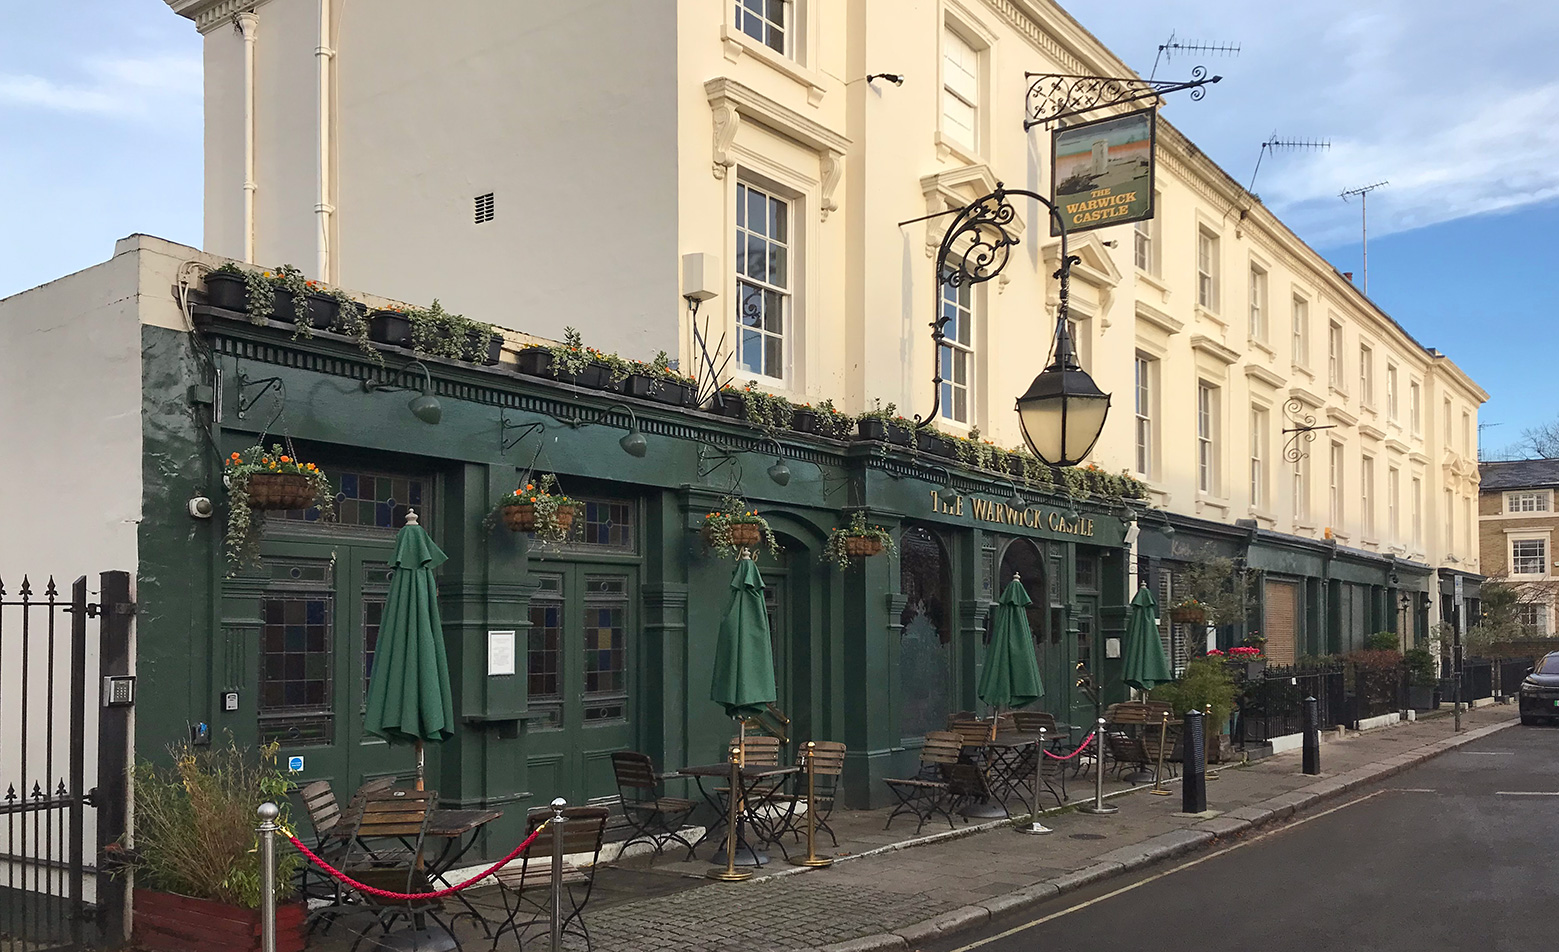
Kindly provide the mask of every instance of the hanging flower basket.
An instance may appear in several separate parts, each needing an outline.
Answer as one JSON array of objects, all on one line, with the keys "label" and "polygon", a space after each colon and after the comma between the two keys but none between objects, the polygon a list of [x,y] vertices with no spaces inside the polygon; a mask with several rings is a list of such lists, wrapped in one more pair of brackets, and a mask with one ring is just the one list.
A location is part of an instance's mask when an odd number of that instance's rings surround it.
[{"label": "hanging flower basket", "polygon": [[742,501],[733,497],[727,497],[719,510],[706,514],[701,533],[705,542],[718,555],[734,558],[739,557],[744,550],[755,550],[766,542],[771,551],[777,551],[777,546],[767,521],[754,510],[746,510]]},{"label": "hanging flower basket", "polygon": [[864,512],[858,511],[853,514],[849,527],[833,529],[825,546],[825,556],[836,563],[841,569],[848,568],[852,559],[870,558],[894,547],[891,536],[883,527],[867,525]]},{"label": "hanging flower basket", "polygon": [[545,474],[534,483],[527,483],[500,500],[486,521],[489,529],[498,522],[514,532],[534,532],[539,539],[548,542],[561,542],[566,538],[573,524],[578,503],[558,490],[555,475]]},{"label": "hanging flower basket", "polygon": [[316,495],[314,483],[307,477],[300,474],[276,473],[255,473],[248,481],[249,504],[251,509],[262,511],[285,511],[311,508]]},{"label": "hanging flower basket", "polygon": [[1204,605],[1198,604],[1190,605],[1176,605],[1170,609],[1170,617],[1173,622],[1179,624],[1206,625],[1208,618],[1208,610]]}]

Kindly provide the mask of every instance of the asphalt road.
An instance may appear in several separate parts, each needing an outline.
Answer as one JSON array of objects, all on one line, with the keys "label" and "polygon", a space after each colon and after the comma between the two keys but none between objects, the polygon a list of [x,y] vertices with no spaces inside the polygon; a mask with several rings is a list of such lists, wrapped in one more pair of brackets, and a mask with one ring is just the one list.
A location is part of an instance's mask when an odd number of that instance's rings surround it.
[{"label": "asphalt road", "polygon": [[1034,950],[1150,950],[1154,952],[1271,952],[1337,950],[1391,952],[1538,950],[1559,946],[1559,728],[1514,726],[1303,815],[1266,834],[1104,883],[949,940],[925,946],[925,952],[1030,952]]}]

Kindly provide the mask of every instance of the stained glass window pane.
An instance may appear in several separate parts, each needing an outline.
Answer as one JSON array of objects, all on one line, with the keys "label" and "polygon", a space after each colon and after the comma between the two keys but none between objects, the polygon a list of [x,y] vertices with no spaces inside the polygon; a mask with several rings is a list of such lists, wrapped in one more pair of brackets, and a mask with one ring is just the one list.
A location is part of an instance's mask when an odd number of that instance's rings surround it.
[{"label": "stained glass window pane", "polygon": [[900,544],[901,592],[907,600],[900,620],[903,626],[899,672],[902,699],[901,735],[909,737],[944,728],[949,711],[950,644],[952,620],[949,610],[950,582],[946,560],[940,543],[928,530],[911,526],[904,531]]},{"label": "stained glass window pane", "polygon": [[431,480],[427,477],[398,476],[355,471],[327,471],[327,477],[336,491],[334,512],[324,517],[318,507],[305,510],[292,510],[281,514],[285,520],[377,529],[387,532],[396,531],[404,525],[407,510],[417,508],[420,524],[427,528],[432,525],[431,514],[428,510],[431,500]]}]

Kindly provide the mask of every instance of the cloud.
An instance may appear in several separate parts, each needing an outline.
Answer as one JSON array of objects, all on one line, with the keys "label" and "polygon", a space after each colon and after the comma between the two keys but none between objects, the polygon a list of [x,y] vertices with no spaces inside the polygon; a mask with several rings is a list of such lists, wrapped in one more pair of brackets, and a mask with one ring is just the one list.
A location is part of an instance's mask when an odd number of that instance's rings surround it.
[{"label": "cloud", "polygon": [[94,58],[80,64],[80,79],[70,80],[33,74],[0,74],[0,108],[23,108],[65,113],[141,119],[155,117],[170,99],[198,99],[202,91],[202,65],[199,57],[164,55],[149,57]]}]

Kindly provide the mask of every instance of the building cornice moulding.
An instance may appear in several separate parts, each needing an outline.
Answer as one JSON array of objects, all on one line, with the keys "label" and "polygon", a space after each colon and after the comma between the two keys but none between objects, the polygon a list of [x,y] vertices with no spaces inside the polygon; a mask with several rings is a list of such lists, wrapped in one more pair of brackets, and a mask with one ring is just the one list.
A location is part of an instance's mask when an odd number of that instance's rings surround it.
[{"label": "building cornice moulding", "polygon": [[200,33],[204,34],[230,21],[235,15],[251,12],[264,0],[164,0],[174,13],[192,20]]},{"label": "building cornice moulding", "polygon": [[[926,256],[934,259],[947,230],[956,216],[941,214],[965,207],[977,199],[993,192],[999,181],[987,164],[979,163],[960,166],[920,178],[920,185],[925,198],[927,215],[926,224]],[[1015,236],[1021,236],[1025,229],[1025,222],[1014,206],[1015,216],[1006,226]],[[1004,286],[1011,278],[1004,272],[999,280]]]},{"label": "building cornice moulding", "polygon": [[1298,401],[1303,405],[1313,409],[1319,409],[1323,407],[1325,402],[1322,397],[1302,387],[1295,386],[1290,388],[1289,393],[1290,398]]},{"label": "building cornice moulding", "polygon": [[1271,370],[1256,364],[1247,364],[1244,368],[1245,377],[1275,390],[1282,388],[1286,382],[1284,378]]},{"label": "building cornice moulding", "polygon": [[839,206],[832,196],[842,176],[845,156],[851,144],[850,139],[733,79],[719,77],[705,82],[706,95],[712,111],[713,129],[713,173],[716,179],[723,179],[727,171],[738,163],[731,149],[742,122],[750,121],[791,139],[817,152],[820,162],[821,219],[826,220],[829,213]]},{"label": "building cornice moulding", "polygon": [[1373,425],[1367,423],[1358,425],[1358,431],[1362,437],[1378,442],[1384,440],[1386,435],[1384,431]]},{"label": "building cornice moulding", "polygon": [[1184,324],[1167,313],[1151,306],[1138,299],[1135,303],[1136,316],[1140,319],[1171,336],[1178,334],[1183,330]]},{"label": "building cornice moulding", "polygon": [[1193,351],[1203,353],[1227,366],[1231,366],[1239,360],[1239,352],[1207,336],[1198,334],[1191,337],[1190,344]]},{"label": "building cornice moulding", "polygon": [[1357,417],[1343,409],[1338,407],[1328,407],[1326,410],[1326,417],[1340,425],[1351,427],[1357,425],[1358,421]]}]

